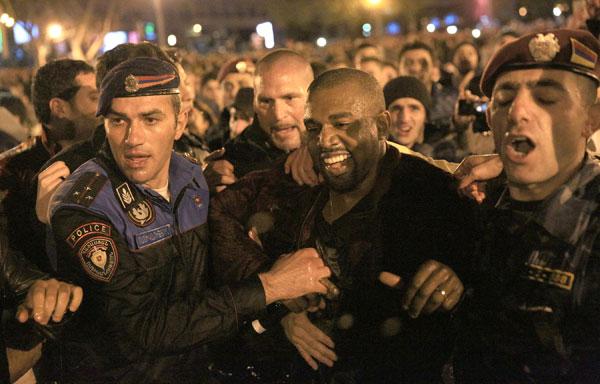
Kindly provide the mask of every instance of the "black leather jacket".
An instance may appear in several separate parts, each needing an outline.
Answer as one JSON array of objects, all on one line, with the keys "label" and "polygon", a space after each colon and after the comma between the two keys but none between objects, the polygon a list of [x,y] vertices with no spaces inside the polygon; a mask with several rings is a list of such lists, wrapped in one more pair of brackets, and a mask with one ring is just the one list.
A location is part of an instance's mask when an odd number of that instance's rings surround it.
[{"label": "black leather jacket", "polygon": [[[5,235],[0,230],[0,265],[1,271],[0,278],[1,310],[5,309],[9,304],[13,304],[17,302],[25,296],[29,288],[35,280],[48,277],[23,259],[21,254],[10,249],[8,245],[8,241]],[[0,324],[0,382],[9,382],[7,358],[6,357],[6,349],[3,329]]]},{"label": "black leather jacket", "polygon": [[58,253],[58,274],[83,286],[86,298],[64,338],[63,354],[65,382],[144,382],[201,382],[207,366],[206,344],[235,333],[244,316],[253,316],[265,307],[264,292],[259,280],[253,277],[234,285],[211,288],[207,254],[208,230],[206,220],[209,202],[207,185],[198,166],[176,154],[172,154],[169,173],[170,203],[153,191],[130,182],[120,173],[108,151],[102,151],[98,157],[83,164],[58,188],[51,204],[53,231]]}]

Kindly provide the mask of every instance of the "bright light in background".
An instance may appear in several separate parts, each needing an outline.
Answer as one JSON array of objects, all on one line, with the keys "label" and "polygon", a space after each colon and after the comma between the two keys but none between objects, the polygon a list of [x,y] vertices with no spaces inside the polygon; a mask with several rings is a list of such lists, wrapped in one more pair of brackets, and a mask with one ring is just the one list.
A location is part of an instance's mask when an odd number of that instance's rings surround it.
[{"label": "bright light in background", "polygon": [[138,32],[136,31],[130,31],[128,34],[128,42],[131,43],[136,44],[140,42],[140,36]]},{"label": "bright light in background", "polygon": [[453,25],[451,25],[446,28],[447,33],[453,35],[457,33],[458,31],[458,30],[457,26]]},{"label": "bright light in background", "polygon": [[527,8],[525,7],[520,7],[518,11],[519,15],[522,17],[523,17],[527,16],[528,12]]},{"label": "bright light in background", "polygon": [[12,28],[15,24],[15,19],[11,17],[9,17],[5,24],[7,28]]},{"label": "bright light in background", "polygon": [[557,17],[561,16],[562,12],[561,8],[557,6],[556,5],[553,9],[553,15]]},{"label": "bright light in background", "polygon": [[113,31],[108,33],[104,36],[103,43],[103,52],[105,52],[112,49],[118,45],[128,42],[128,36],[127,32],[123,31]]},{"label": "bright light in background", "polygon": [[273,48],[275,44],[274,41],[274,35],[273,26],[271,22],[265,22],[257,25],[256,30],[257,34],[263,38],[264,42],[265,48],[269,49]]},{"label": "bright light in background", "polygon": [[7,20],[11,17],[6,13],[3,13],[0,17],[0,23],[5,24],[6,24]]},{"label": "bright light in background", "polygon": [[21,21],[20,21],[15,24],[14,30],[13,28],[14,39],[16,44],[25,44],[31,41],[31,36],[28,31],[27,31],[23,22]]},{"label": "bright light in background", "polygon": [[372,25],[369,23],[364,23],[361,28],[362,30],[362,35],[365,37],[369,37],[371,34],[372,29]]},{"label": "bright light in background", "polygon": [[177,43],[177,37],[173,34],[169,34],[167,38],[167,44],[170,46],[175,46]]},{"label": "bright light in background", "polygon": [[327,45],[327,41],[326,38],[322,37],[319,37],[316,41],[316,45],[320,47],[325,47]]},{"label": "bright light in background", "polygon": [[53,23],[48,26],[47,30],[47,34],[50,39],[55,40],[59,40],[62,38],[63,34],[63,26],[57,23]]},{"label": "bright light in background", "polygon": [[426,27],[426,30],[431,33],[435,32],[436,28],[436,27],[433,23],[429,23]]},{"label": "bright light in background", "polygon": [[400,33],[401,31],[401,27],[399,23],[395,22],[391,22],[386,25],[386,32],[391,35],[396,35]]},{"label": "bright light in background", "polygon": [[382,2],[382,0],[366,0],[366,3],[368,6],[375,7],[379,6]]},{"label": "bright light in background", "polygon": [[459,21],[459,19],[457,15],[453,13],[448,13],[444,18],[444,23],[449,26],[457,24]]},{"label": "bright light in background", "polygon": [[194,33],[198,34],[202,32],[202,25],[200,24],[194,24],[192,29]]},{"label": "bright light in background", "polygon": [[480,37],[481,35],[481,31],[478,29],[476,28],[472,30],[472,36],[476,39]]}]

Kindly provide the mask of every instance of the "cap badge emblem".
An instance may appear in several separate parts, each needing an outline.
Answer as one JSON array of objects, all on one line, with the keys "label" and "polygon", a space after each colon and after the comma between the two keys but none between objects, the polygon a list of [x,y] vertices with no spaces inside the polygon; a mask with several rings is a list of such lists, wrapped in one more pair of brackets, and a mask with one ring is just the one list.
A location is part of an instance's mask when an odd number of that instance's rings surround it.
[{"label": "cap badge emblem", "polygon": [[139,84],[137,79],[133,74],[129,74],[125,79],[124,86],[126,91],[130,93],[138,92],[139,88]]},{"label": "cap badge emblem", "polygon": [[537,34],[536,37],[532,38],[529,43],[529,50],[533,58],[537,62],[547,62],[553,60],[557,54],[560,50],[560,46],[558,38],[552,33],[546,34]]}]

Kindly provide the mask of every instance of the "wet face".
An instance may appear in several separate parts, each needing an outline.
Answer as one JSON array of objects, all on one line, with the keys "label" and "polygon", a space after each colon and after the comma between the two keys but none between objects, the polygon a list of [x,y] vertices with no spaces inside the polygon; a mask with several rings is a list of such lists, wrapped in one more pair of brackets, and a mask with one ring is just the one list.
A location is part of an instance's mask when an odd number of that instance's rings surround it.
[{"label": "wet face", "polygon": [[174,140],[181,137],[185,123],[185,113],[180,113],[176,116],[171,99],[172,95],[158,95],[154,96],[119,98],[113,99],[110,110],[104,120],[107,138],[114,158],[119,168],[128,179],[135,183],[154,189],[162,188],[167,184],[170,159]]},{"label": "wet face", "polygon": [[99,98],[99,94],[96,86],[95,73],[80,73],[75,78],[74,84],[79,88],[71,100],[65,105],[65,116],[64,123],[71,126],[69,130],[73,129],[73,139],[77,141],[84,140],[90,137],[101,120],[95,116]]},{"label": "wet face", "polygon": [[453,57],[453,63],[461,74],[464,75],[469,72],[476,69],[478,65],[478,56],[477,51],[475,47],[469,44],[464,44],[458,48]]},{"label": "wet face", "polygon": [[238,92],[240,88],[252,87],[252,74],[245,72],[247,73],[231,73],[227,74],[221,83],[223,99],[224,106],[229,106],[233,103]]},{"label": "wet face", "polygon": [[255,101],[254,108],[261,127],[270,137],[274,145],[281,150],[288,152],[300,147],[301,141],[301,135],[304,131],[303,119],[308,87],[313,78],[309,69],[298,64],[289,66],[285,59],[260,70],[255,77],[254,89],[255,93]]},{"label": "wet face", "polygon": [[417,143],[421,143],[423,141],[426,118],[426,110],[422,103],[416,99],[407,97],[397,99],[389,105],[388,110],[391,116],[391,123],[390,134],[396,142],[411,148]]},{"label": "wet face", "polygon": [[433,71],[434,67],[433,60],[430,53],[424,49],[415,49],[404,52],[399,63],[399,75],[404,76],[412,76],[417,78],[429,88],[433,82]]},{"label": "wet face", "polygon": [[363,95],[358,87],[351,84],[346,84],[327,89],[319,90],[311,95],[306,112],[307,143],[313,162],[332,190],[339,192],[348,192],[358,188],[368,175],[377,171],[377,165],[382,153],[381,144],[384,140],[378,132],[376,120],[380,115],[373,114],[373,109]]},{"label": "wet face", "polygon": [[496,150],[501,156],[514,199],[519,197],[518,192],[521,191],[521,200],[543,199],[566,181],[581,162],[585,148],[589,113],[582,86],[577,82],[590,81],[569,71],[545,69],[526,69],[507,72],[500,75],[495,84],[490,107],[487,111],[488,124],[492,127]]}]

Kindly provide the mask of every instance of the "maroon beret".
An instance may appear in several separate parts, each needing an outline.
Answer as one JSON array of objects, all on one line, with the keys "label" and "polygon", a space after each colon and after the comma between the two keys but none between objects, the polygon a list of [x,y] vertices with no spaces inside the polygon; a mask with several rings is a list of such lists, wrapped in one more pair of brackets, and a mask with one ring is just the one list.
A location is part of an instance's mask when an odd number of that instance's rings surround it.
[{"label": "maroon beret", "polygon": [[221,66],[217,76],[217,80],[220,84],[228,74],[233,73],[253,73],[254,69],[254,63],[250,59],[246,58],[237,58],[229,61]]},{"label": "maroon beret", "polygon": [[600,52],[600,41],[591,34],[584,30],[556,29],[538,33],[534,33],[526,35],[501,47],[493,56],[488,63],[483,73],[480,84],[481,89],[486,96],[490,97],[495,83],[500,74],[510,70],[534,68],[550,68],[566,70],[590,77],[600,83],[600,63],[598,59]]}]

